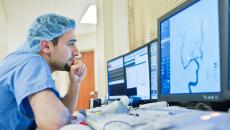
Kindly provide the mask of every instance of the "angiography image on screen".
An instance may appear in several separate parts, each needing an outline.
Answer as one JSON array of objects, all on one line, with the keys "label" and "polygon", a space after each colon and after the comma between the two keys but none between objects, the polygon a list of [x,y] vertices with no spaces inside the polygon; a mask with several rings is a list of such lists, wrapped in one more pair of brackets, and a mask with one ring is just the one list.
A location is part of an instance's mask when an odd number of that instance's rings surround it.
[{"label": "angiography image on screen", "polygon": [[191,6],[184,9],[178,13],[163,21],[160,23],[161,29],[160,31],[161,35],[161,83],[162,87],[161,92],[163,94],[172,94],[195,93],[199,93],[220,92],[220,44],[219,33],[218,0],[203,0],[197,2]]}]

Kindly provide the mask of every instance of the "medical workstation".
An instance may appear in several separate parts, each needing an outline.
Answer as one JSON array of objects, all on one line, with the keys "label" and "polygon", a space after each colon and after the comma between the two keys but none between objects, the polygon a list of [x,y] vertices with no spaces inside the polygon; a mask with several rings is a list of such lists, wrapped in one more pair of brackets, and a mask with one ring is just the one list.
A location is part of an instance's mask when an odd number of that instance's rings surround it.
[{"label": "medical workstation", "polygon": [[102,130],[192,130],[196,129],[207,130],[224,130],[229,128],[230,115],[229,112],[230,87],[229,80],[229,51],[229,21],[230,17],[228,0],[188,0],[157,19],[157,37],[133,50],[118,56],[114,57],[107,61],[108,95],[108,100],[101,103],[101,99],[91,99],[91,109],[86,110],[86,122],[91,129]]},{"label": "medical workstation", "polygon": [[[230,34],[230,0],[163,0],[159,1],[155,0],[96,0],[97,10],[97,21],[96,25],[83,25],[97,28],[96,32],[79,36],[79,50],[82,50],[82,61],[85,62],[88,69],[85,80],[83,82],[84,87],[80,90],[75,115],[77,119],[72,121],[71,124],[65,126],[60,130],[197,130],[226,130],[230,128]],[[60,72],[53,75],[56,84],[62,96],[65,94],[66,90],[60,87],[68,83],[68,79]],[[93,53],[92,61],[87,61],[87,55]],[[87,43],[93,42],[94,46],[89,49],[84,49],[84,47],[91,46]],[[152,15],[157,17],[151,18]],[[86,41],[87,44],[82,46]],[[154,18],[154,22],[150,21]]]}]

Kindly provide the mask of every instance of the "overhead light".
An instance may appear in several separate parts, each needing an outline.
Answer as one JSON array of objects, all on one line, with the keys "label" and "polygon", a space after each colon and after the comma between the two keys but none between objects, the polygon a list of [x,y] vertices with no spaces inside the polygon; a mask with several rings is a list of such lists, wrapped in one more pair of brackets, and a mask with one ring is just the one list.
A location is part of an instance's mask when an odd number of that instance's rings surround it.
[{"label": "overhead light", "polygon": [[80,23],[95,24],[97,24],[97,16],[96,5],[90,5],[87,10],[84,14],[80,21]]}]

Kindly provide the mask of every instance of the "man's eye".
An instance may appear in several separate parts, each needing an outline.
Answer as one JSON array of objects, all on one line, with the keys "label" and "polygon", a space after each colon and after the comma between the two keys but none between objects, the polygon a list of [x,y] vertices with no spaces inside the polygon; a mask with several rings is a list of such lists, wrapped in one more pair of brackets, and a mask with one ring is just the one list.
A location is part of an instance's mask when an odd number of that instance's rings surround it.
[{"label": "man's eye", "polygon": [[74,44],[75,43],[69,43],[68,46],[72,47]]}]

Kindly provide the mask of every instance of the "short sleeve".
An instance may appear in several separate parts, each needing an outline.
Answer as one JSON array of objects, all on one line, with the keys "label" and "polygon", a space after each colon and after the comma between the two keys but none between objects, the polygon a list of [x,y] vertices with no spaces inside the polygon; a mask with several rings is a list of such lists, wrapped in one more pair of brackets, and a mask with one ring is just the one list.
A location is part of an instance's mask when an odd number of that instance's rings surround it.
[{"label": "short sleeve", "polygon": [[18,106],[20,111],[27,116],[32,118],[33,116],[32,112],[33,113],[28,101],[28,96],[36,93],[43,90],[48,89],[52,90],[55,94],[59,97],[58,91],[57,91],[53,80],[51,75],[51,71],[48,65],[45,60],[40,57],[36,56],[28,59],[19,66],[16,69],[15,73],[13,77],[15,79],[12,79],[14,84],[13,92],[15,96],[16,100]]}]

